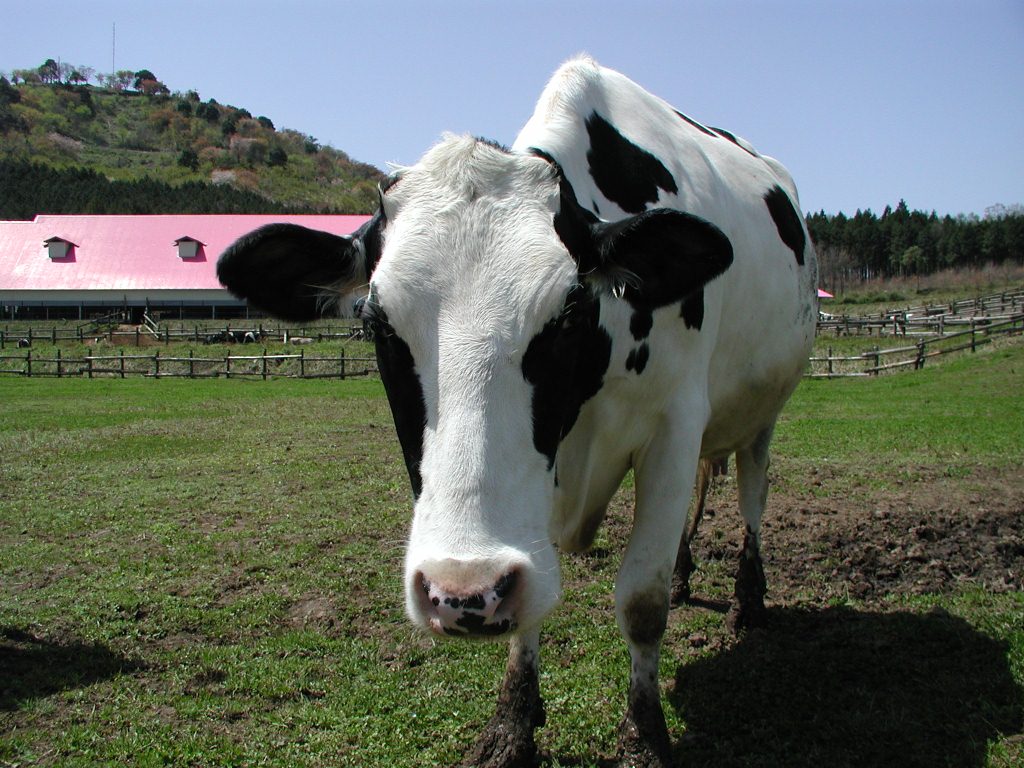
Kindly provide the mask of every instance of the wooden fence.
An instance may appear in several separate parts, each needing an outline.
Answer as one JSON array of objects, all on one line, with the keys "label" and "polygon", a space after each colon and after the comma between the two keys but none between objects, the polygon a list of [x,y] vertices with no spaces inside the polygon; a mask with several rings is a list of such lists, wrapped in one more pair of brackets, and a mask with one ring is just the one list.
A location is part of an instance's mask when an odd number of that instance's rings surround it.
[{"label": "wooden fence", "polygon": [[1024,333],[1024,311],[997,322],[990,322],[990,318],[971,320],[969,329],[930,338],[921,337],[915,344],[886,349],[879,348],[856,355],[834,356],[830,347],[826,356],[810,357],[810,369],[806,375],[811,378],[831,378],[869,376],[905,368],[922,369],[928,359],[942,355],[967,350],[974,352],[980,347],[991,342],[1000,335],[1016,335]]},{"label": "wooden fence", "polygon": [[160,327],[153,323],[145,323],[133,327],[117,326],[96,327],[93,323],[68,328],[8,327],[0,329],[0,349],[11,347],[30,347],[36,342],[52,344],[71,343],[85,344],[102,340],[116,346],[150,346],[161,343],[165,345],[185,343],[221,343],[242,342],[248,333],[256,341],[273,342],[343,340],[362,337],[362,325],[347,325],[306,328],[269,327],[248,325],[243,327],[213,326],[174,329],[169,327]]},{"label": "wooden fence", "polygon": [[962,331],[974,320],[980,321],[984,319],[991,321],[1007,320],[1024,312],[1024,288],[943,304],[922,305],[872,314],[852,316],[822,313],[817,326],[817,335],[849,335],[902,336],[941,335]]},{"label": "wooden fence", "polygon": [[30,377],[116,377],[143,376],[153,378],[215,378],[258,377],[264,380],[273,377],[312,379],[319,378],[344,378],[367,375],[376,372],[376,359],[363,357],[347,357],[343,350],[336,356],[311,356],[300,350],[298,354],[267,354],[266,350],[257,355],[231,355],[219,357],[200,357],[191,350],[188,356],[163,356],[157,351],[152,354],[126,354],[122,349],[118,355],[90,355],[82,357],[64,357],[58,347],[51,357],[33,355],[31,349],[20,355],[0,355],[0,374],[14,374]]}]

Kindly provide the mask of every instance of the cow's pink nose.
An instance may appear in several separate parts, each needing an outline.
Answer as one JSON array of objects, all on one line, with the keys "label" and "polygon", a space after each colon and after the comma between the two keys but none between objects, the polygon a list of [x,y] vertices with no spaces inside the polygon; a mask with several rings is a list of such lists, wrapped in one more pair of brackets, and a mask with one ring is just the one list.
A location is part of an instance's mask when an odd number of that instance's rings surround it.
[{"label": "cow's pink nose", "polygon": [[517,626],[514,609],[516,588],[520,577],[517,570],[512,570],[499,578],[492,587],[482,590],[460,590],[457,586],[430,580],[428,576],[421,572],[416,575],[425,598],[424,613],[427,617],[431,630],[439,634],[458,636],[495,636],[514,631]]}]

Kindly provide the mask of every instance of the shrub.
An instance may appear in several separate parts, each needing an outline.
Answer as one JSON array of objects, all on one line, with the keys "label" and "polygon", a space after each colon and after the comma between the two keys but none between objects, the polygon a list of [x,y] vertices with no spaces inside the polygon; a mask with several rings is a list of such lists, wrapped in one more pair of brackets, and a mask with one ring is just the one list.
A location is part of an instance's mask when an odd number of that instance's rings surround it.
[{"label": "shrub", "polygon": [[193,171],[198,170],[199,164],[199,158],[196,152],[191,148],[185,148],[179,156],[177,162],[179,166],[186,167]]},{"label": "shrub", "polygon": [[286,165],[288,160],[288,156],[285,150],[279,146],[273,146],[270,150],[267,156],[267,165],[274,167],[282,167]]}]

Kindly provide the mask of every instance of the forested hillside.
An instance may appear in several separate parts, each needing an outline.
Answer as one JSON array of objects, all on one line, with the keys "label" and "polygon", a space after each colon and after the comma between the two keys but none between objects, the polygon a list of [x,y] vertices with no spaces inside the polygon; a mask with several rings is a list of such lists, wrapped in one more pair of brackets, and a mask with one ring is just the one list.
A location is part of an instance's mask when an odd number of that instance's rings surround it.
[{"label": "forested hillside", "polygon": [[296,130],[277,129],[269,117],[251,115],[247,110],[202,99],[197,92],[171,93],[149,70],[98,77],[88,67],[70,67],[49,61],[35,70],[17,70],[0,80],[0,218],[22,218],[39,213],[84,213],[272,212],[282,210],[348,213],[369,213],[377,204],[376,187],[382,172]]}]

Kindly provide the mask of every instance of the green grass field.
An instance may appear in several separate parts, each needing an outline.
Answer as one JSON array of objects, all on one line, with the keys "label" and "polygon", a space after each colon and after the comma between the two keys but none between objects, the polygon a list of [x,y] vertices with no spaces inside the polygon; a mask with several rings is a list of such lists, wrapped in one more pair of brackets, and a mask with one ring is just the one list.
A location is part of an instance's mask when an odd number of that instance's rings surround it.
[{"label": "green grass field", "polygon": [[[427,766],[455,764],[491,713],[506,654],[502,645],[435,643],[407,626],[399,579],[411,496],[379,381],[65,380],[0,377],[0,765]],[[673,613],[661,664],[666,714],[680,760],[687,765],[758,766],[1024,766],[1024,597],[974,582],[941,592],[896,591],[868,600],[816,593],[813,578],[796,595],[770,594],[771,626],[733,641],[715,611],[692,606]],[[1021,498],[1024,420],[1024,346],[1017,341],[918,372],[861,381],[804,381],[778,427],[773,480],[779,499],[814,510],[838,504],[867,516],[882,499],[903,505],[910,487],[981,495],[994,480],[1014,499]],[[541,686],[549,724],[537,733],[544,766],[604,765],[624,703],[629,660],[614,624],[612,586],[629,503],[628,488],[616,501],[592,554],[564,560],[566,595],[543,635]],[[732,565],[707,559],[700,587],[719,598]]]}]

